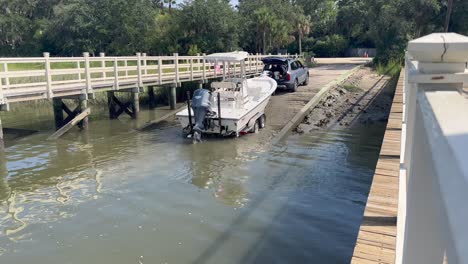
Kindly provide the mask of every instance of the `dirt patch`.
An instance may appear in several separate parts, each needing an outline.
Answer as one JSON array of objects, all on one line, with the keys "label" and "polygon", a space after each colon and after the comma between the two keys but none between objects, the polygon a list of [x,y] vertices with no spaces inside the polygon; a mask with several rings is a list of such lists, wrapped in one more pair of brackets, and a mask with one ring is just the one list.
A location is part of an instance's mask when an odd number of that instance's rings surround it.
[{"label": "dirt patch", "polygon": [[390,77],[378,75],[371,68],[365,67],[355,73],[343,83],[332,88],[324,98],[305,118],[303,122],[294,130],[298,133],[307,133],[314,130],[321,129],[337,129],[349,127],[358,124],[366,124],[387,123],[394,93],[394,86],[390,81]]}]

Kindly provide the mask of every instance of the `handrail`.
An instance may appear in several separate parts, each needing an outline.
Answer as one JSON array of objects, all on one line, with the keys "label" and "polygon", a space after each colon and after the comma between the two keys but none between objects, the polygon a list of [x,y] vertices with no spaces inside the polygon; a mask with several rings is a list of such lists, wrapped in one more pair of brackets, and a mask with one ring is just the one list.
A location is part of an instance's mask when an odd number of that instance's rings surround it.
[{"label": "handrail", "polygon": [[[224,69],[222,65],[216,66],[204,59],[205,54],[194,56],[180,56],[176,54],[172,56],[150,56],[146,54],[136,54],[136,56],[105,56],[104,52],[97,57],[90,56],[87,52],[81,57],[53,57],[44,52],[44,57],[18,58],[0,58],[0,104],[6,104],[10,102],[37,100],[38,95],[50,99],[54,97],[85,93],[90,94],[102,90],[115,90],[146,86],[170,84],[198,80],[205,82],[209,79],[221,77],[217,69],[221,69],[223,73],[232,75],[234,70],[240,68],[240,63],[232,63],[233,67]],[[246,61],[247,75],[260,74],[262,67],[261,58],[271,55],[250,55]],[[285,57],[301,57],[296,55],[291,56],[292,55],[274,55]],[[135,83],[131,83],[134,79]]]},{"label": "handrail", "polygon": [[[466,69],[466,58],[468,58],[468,37],[448,33],[443,39],[436,33],[411,42],[405,62],[405,76],[400,174],[396,255],[396,264],[409,263],[413,264],[426,263],[468,263],[468,209],[466,205],[468,198],[468,166],[466,160],[468,153],[468,99],[460,92],[468,81],[468,73]],[[443,52],[444,61],[430,59],[439,52]],[[454,41],[454,44],[446,43],[445,39]]]}]

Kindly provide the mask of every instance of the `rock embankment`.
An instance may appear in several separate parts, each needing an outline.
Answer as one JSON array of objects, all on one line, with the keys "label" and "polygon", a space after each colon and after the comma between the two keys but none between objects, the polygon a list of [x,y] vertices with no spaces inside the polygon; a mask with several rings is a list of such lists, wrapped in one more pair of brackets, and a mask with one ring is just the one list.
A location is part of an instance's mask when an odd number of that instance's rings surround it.
[{"label": "rock embankment", "polygon": [[364,67],[354,74],[343,83],[332,88],[328,94],[322,100],[305,118],[303,122],[296,128],[296,132],[301,133],[306,133],[320,129],[337,129],[349,127],[358,124],[368,124],[383,123],[387,122],[389,113],[391,106],[394,92],[394,88],[390,83],[390,77],[378,75],[370,68]]}]

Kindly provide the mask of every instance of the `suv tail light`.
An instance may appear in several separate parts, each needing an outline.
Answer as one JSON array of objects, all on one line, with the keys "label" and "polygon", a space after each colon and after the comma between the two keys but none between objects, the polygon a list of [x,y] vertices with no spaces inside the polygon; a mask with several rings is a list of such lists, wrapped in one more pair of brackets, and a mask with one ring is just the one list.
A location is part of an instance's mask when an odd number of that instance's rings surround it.
[{"label": "suv tail light", "polygon": [[289,73],[287,73],[286,80],[289,81],[291,80],[291,74]]}]

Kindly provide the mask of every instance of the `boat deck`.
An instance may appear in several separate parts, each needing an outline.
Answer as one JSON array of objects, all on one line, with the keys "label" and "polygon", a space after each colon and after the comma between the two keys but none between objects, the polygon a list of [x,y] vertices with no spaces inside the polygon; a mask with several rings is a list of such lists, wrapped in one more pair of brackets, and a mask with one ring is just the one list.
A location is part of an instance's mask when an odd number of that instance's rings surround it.
[{"label": "boat deck", "polygon": [[351,263],[357,264],[366,263],[378,263],[393,264],[395,260],[397,225],[398,197],[399,179],[401,134],[402,124],[404,73],[402,71],[397,85],[389,119],[383,141],[371,188],[359,232]]}]

